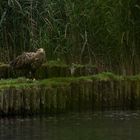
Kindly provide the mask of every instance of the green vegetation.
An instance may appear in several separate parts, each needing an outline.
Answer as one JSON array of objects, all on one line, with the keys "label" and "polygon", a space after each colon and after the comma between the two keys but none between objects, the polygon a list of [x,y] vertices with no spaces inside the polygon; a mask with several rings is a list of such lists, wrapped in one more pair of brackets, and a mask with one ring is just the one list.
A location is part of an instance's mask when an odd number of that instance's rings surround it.
[{"label": "green vegetation", "polygon": [[[0,93],[0,114],[4,114],[12,113],[17,114],[47,112],[59,112],[68,110],[93,109],[101,109],[109,107],[134,108],[140,107],[140,24],[140,4],[139,0],[2,0],[0,3],[0,63]],[[20,77],[28,74],[26,70],[17,71],[10,68],[8,63],[19,54],[24,51],[31,51],[41,47],[45,49],[47,56],[47,61],[36,72],[34,76],[39,80],[34,80]],[[9,78],[6,80],[1,78]],[[16,79],[8,79],[10,78],[18,78]]]},{"label": "green vegetation", "polygon": [[67,64],[59,60],[56,61],[52,60],[47,62],[45,63],[47,64],[43,64],[43,66],[50,67],[55,67],[53,66],[60,67],[68,67],[68,65],[65,65]]},{"label": "green vegetation", "polygon": [[27,115],[49,113],[57,113],[69,111],[95,110],[112,109],[140,109],[140,75],[136,76],[127,76],[129,77],[123,76],[118,76],[111,73],[102,73],[92,76],[75,77],[63,78],[54,78],[39,80],[32,80],[23,78],[3,80],[0,81],[0,115]]},{"label": "green vegetation", "polygon": [[41,47],[45,48],[47,55],[47,59],[56,59],[58,58],[68,63],[78,63],[76,64],[88,63],[96,65],[101,70],[99,71],[107,70],[119,73],[120,74],[138,74],[140,70],[140,9],[140,4],[139,0],[2,0],[0,3],[0,61],[8,62],[14,57],[18,54],[24,51],[31,50]]},{"label": "green vegetation", "polygon": [[[77,76],[75,77],[82,76],[97,74],[98,73],[98,69],[93,65],[84,65],[76,64],[72,63],[71,65],[66,64],[63,62],[59,60],[55,61],[49,61],[45,63],[38,69],[37,70],[34,76],[34,77],[38,79],[42,79],[54,77],[66,77]],[[29,73],[29,71],[25,69],[19,70],[15,70],[10,67],[9,64],[3,64],[5,63],[1,64],[0,65],[0,79],[3,78],[12,78],[23,77],[27,77],[29,78],[27,73]]]},{"label": "green vegetation", "polygon": [[16,88],[20,87],[24,87],[25,86],[26,87],[37,84],[39,82],[35,81],[31,80],[32,79],[27,79],[23,77],[20,77],[16,79],[8,79],[4,80],[6,79],[1,79],[0,82],[0,89],[1,89],[5,88],[3,89],[10,87],[16,87]]},{"label": "green vegetation", "polygon": [[119,76],[112,73],[105,72],[98,74],[89,76],[73,77],[63,77],[53,78],[45,79],[41,80],[29,79],[22,77],[20,77],[16,79],[1,79],[0,82],[0,89],[6,88],[9,87],[18,87],[16,88],[25,87],[38,86],[42,85],[47,86],[57,86],[62,85],[62,86],[71,84],[72,83],[76,83],[82,81],[89,81],[93,80],[98,81],[122,81],[126,80],[127,82],[127,80],[134,81],[140,81],[140,75],[130,76]]}]

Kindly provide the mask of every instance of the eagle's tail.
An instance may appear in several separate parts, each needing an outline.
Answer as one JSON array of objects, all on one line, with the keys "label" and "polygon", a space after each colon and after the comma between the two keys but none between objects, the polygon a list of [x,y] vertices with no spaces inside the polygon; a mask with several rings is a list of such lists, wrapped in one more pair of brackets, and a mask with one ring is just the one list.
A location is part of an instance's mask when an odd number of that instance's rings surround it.
[{"label": "eagle's tail", "polygon": [[11,61],[10,64],[11,67],[16,68],[20,67],[20,66],[22,62],[21,56],[18,56],[18,57]]}]

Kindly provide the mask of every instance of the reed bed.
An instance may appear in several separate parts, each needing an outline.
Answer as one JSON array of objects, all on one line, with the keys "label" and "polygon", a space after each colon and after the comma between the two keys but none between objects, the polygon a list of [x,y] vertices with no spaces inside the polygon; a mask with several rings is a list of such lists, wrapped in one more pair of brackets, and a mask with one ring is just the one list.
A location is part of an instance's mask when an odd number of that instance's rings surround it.
[{"label": "reed bed", "polygon": [[100,70],[113,71],[120,74],[134,74],[139,73],[140,69],[140,62],[139,64],[140,56],[140,18],[140,4],[139,0],[70,0],[2,0],[0,3],[0,61],[8,62],[14,57],[18,54],[24,51],[29,50],[33,50],[36,48],[42,47],[46,49],[48,59],[56,59],[58,58],[67,62],[68,63],[91,63],[97,65]]}]

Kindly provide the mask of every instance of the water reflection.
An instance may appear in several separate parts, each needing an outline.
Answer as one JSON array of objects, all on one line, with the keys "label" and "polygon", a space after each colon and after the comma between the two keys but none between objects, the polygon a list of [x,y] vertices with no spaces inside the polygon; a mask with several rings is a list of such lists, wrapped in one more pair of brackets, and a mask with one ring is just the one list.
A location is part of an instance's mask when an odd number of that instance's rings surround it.
[{"label": "water reflection", "polygon": [[47,117],[25,118],[1,118],[0,121],[0,140],[55,140],[108,140],[139,140],[140,136],[140,111],[132,112],[127,112],[119,111],[115,112],[111,111],[109,112],[98,112],[90,113],[92,112],[84,113],[72,113],[54,116]]}]

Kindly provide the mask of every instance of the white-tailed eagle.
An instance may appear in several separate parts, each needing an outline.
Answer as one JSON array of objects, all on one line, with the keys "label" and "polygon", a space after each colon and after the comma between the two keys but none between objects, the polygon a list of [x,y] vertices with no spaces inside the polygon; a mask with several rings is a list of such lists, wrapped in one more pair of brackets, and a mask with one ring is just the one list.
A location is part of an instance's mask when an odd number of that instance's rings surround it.
[{"label": "white-tailed eagle", "polygon": [[46,59],[46,55],[44,50],[43,48],[39,48],[36,52],[25,52],[18,56],[13,60],[10,62],[11,67],[14,69],[24,69],[29,71],[29,73],[33,75],[35,72],[42,64],[45,60]]}]

